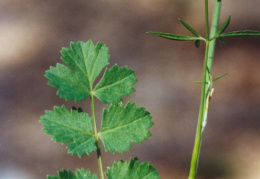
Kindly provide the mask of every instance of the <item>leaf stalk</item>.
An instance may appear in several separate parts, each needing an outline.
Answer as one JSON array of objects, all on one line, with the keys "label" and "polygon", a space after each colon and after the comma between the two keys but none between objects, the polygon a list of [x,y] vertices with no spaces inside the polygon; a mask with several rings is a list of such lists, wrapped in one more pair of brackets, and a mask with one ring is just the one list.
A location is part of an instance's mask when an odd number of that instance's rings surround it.
[{"label": "leaf stalk", "polygon": [[100,175],[101,179],[104,179],[104,176],[103,167],[101,153],[100,145],[97,129],[96,119],[95,112],[94,97],[93,93],[90,93],[91,108],[92,114],[93,126],[94,134],[96,139],[97,153],[98,163]]}]

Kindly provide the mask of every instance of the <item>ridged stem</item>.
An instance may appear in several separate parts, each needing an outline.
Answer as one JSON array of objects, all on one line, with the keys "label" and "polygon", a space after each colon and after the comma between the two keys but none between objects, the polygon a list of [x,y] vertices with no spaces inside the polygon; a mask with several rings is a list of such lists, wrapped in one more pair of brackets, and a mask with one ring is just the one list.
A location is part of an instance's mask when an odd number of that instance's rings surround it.
[{"label": "ridged stem", "polygon": [[205,107],[206,89],[206,85],[207,67],[207,60],[209,48],[209,43],[210,42],[206,41],[206,45],[204,62],[203,75],[203,82],[201,96],[201,100],[199,114],[197,126],[195,141],[192,155],[190,171],[189,175],[189,179],[196,179],[197,174],[197,170],[198,166],[199,158],[200,151],[202,139],[202,125],[204,117]]},{"label": "ridged stem", "polygon": [[[215,0],[216,2],[215,1],[213,16],[212,21],[210,34],[210,38],[214,37],[217,32],[218,28],[220,14],[221,6],[221,1],[217,0]],[[209,48],[208,61],[207,63],[209,71],[211,72],[212,68],[213,61],[214,55],[215,46],[216,42],[216,39],[214,39],[210,41]]]},{"label": "ridged stem", "polygon": [[208,92],[208,87],[209,86],[205,85],[210,83],[209,75],[211,75],[212,64],[213,60],[215,45],[215,40],[210,41],[209,39],[215,35],[216,31],[217,31],[219,18],[221,5],[221,0],[216,0],[215,2],[215,6],[213,14],[213,18],[212,22],[210,35],[209,36],[209,31],[208,10],[208,0],[205,0],[205,12],[206,34],[206,40],[205,55],[204,59],[203,76],[202,88],[201,97],[200,107],[198,120],[196,133],[194,146],[192,155],[190,171],[188,179],[196,179],[198,167],[200,151],[201,147],[202,139],[202,128],[203,120],[207,120],[204,117],[207,111],[206,110],[206,97]]}]

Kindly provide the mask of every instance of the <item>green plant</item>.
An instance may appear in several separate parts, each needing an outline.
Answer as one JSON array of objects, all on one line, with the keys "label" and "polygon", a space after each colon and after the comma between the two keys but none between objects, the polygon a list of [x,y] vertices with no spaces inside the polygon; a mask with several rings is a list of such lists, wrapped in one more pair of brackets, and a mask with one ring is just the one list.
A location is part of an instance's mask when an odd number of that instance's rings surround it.
[{"label": "green plant", "polygon": [[[117,64],[108,69],[106,68],[103,76],[98,83],[94,86],[94,82],[101,72],[108,64],[109,55],[107,47],[103,44],[99,43],[95,46],[91,40],[86,43],[82,42],[75,43],[71,42],[70,48],[62,48],[61,52],[62,56],[61,58],[66,65],[58,64],[46,71],[45,75],[49,80],[48,84],[54,87],[58,88],[57,94],[62,98],[78,102],[90,97],[91,117],[80,108],[73,107],[70,111],[64,106],[55,106],[53,111],[49,110],[42,116],[40,121],[43,125],[43,128],[46,133],[52,135],[52,139],[56,142],[67,143],[68,153],[81,157],[85,154],[90,155],[93,151],[97,151],[98,165],[101,179],[105,178],[103,170],[100,143],[102,142],[106,151],[123,153],[131,148],[131,142],[140,143],[151,135],[148,128],[152,126],[151,115],[143,108],[138,108],[136,104],[128,102],[124,107],[122,100],[122,96],[128,96],[136,90],[132,87],[137,81],[134,71],[126,67],[119,68]],[[121,161],[119,162],[114,162],[112,167],[109,167],[105,174],[108,179],[121,179],[125,178],[140,179],[144,178],[155,179],[159,179],[159,173],[155,170],[153,166],[146,162],[140,164],[136,157],[128,162]],[[75,174],[68,170],[63,170],[58,172],[58,176],[47,176],[48,179],[97,179],[97,174],[92,174],[89,170],[77,169]],[[100,131],[97,130],[94,97],[106,104],[110,104],[109,109],[104,109],[101,121],[101,127]]]},{"label": "green plant", "polygon": [[[81,157],[86,154],[89,155],[95,151],[97,152],[99,172],[100,178],[104,179],[106,174],[107,179],[137,179],[142,178],[155,179],[159,178],[159,173],[155,170],[153,166],[146,162],[140,164],[137,158],[132,159],[128,162],[124,161],[114,162],[112,167],[108,167],[107,172],[103,171],[100,143],[102,142],[106,151],[122,153],[131,149],[131,142],[140,143],[144,140],[147,140],[150,135],[148,128],[152,126],[151,115],[143,108],[138,108],[136,104],[128,102],[124,107],[122,100],[122,96],[128,96],[135,91],[133,87],[137,80],[134,71],[126,67],[120,68],[116,65],[105,71],[101,80],[94,85],[96,79],[102,71],[108,64],[109,55],[107,46],[99,42],[95,47],[91,40],[86,43],[82,42],[74,43],[72,42],[70,48],[63,48],[61,52],[62,58],[66,65],[60,64],[47,70],[45,75],[49,80],[49,85],[59,88],[57,94],[62,98],[78,102],[90,97],[91,117],[80,108],[73,107],[70,111],[64,106],[55,106],[53,111],[47,110],[40,120],[46,133],[52,135],[52,140],[63,143],[68,143],[68,152],[73,155],[77,155]],[[221,5],[222,0],[215,0],[215,6],[212,19],[211,28],[209,26],[208,0],[204,0],[205,6],[205,15],[206,35],[203,37],[189,25],[181,19],[178,20],[195,36],[188,36],[157,32],[148,32],[148,33],[168,39],[180,41],[194,41],[194,45],[199,49],[201,41],[205,42],[205,51],[202,81],[195,82],[202,84],[201,97],[197,128],[191,162],[189,179],[195,179],[197,175],[202,136],[207,123],[207,117],[210,100],[214,90],[213,86],[214,82],[227,74],[227,72],[215,78],[212,77],[212,66],[216,40],[217,38],[222,46],[226,43],[225,37],[254,36],[260,36],[260,31],[242,30],[224,33],[230,22],[231,18],[230,15],[225,22],[218,28]],[[98,178],[96,173],[92,174],[89,170],[77,169],[75,174],[69,170],[63,170],[58,172],[58,176],[47,176],[48,179],[94,179]],[[110,104],[109,108],[103,110],[100,132],[97,128],[94,99],[95,97],[105,104]]]},{"label": "green plant", "polygon": [[207,116],[209,107],[209,103],[212,96],[214,90],[212,86],[213,86],[213,82],[228,74],[226,73],[215,78],[213,78],[211,73],[214,54],[215,44],[216,39],[219,39],[222,46],[226,43],[225,37],[251,36],[260,36],[260,31],[242,30],[224,33],[223,32],[228,27],[231,18],[230,15],[227,19],[219,29],[218,28],[219,19],[221,6],[221,0],[215,0],[215,4],[211,26],[211,30],[209,27],[209,23],[208,0],[204,0],[205,4],[205,13],[206,35],[204,39],[197,31],[195,31],[192,27],[182,20],[179,19],[180,21],[195,37],[173,34],[157,32],[147,32],[150,34],[157,35],[157,36],[173,40],[182,41],[194,41],[194,45],[198,48],[200,47],[200,42],[204,41],[206,45],[205,48],[205,52],[203,72],[203,80],[196,83],[202,83],[201,98],[199,114],[196,133],[195,140],[191,162],[190,172],[189,175],[189,179],[195,179],[197,175],[198,164],[202,138],[202,134],[206,125],[207,121]]}]

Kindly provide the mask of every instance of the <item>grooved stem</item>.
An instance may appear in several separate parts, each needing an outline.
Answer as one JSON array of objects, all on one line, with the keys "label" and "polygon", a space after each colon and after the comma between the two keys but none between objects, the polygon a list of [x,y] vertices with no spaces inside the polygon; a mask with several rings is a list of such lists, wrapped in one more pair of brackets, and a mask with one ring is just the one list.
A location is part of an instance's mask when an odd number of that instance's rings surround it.
[{"label": "grooved stem", "polygon": [[199,114],[197,126],[195,141],[192,155],[190,171],[189,178],[187,179],[196,179],[197,173],[198,164],[199,160],[200,151],[202,139],[202,125],[204,117],[205,109],[206,88],[207,67],[207,59],[208,55],[209,43],[210,42],[206,41],[206,45],[204,62],[203,75],[203,79],[201,96],[201,100]]},{"label": "grooved stem", "polygon": [[[217,0],[216,0],[214,8],[213,16],[212,21],[210,34],[210,38],[214,37],[217,32],[218,28],[219,19],[221,7],[221,1]],[[214,52],[215,48],[216,39],[214,39],[210,41],[209,48],[209,52],[208,61],[207,63],[209,71],[211,72],[212,68],[213,60],[214,56]]]},{"label": "grooved stem", "polygon": [[215,40],[210,41],[209,39],[215,35],[217,31],[219,19],[221,4],[221,0],[215,0],[215,5],[213,14],[213,18],[212,22],[210,35],[209,36],[209,31],[208,10],[208,0],[205,0],[205,12],[206,34],[206,40],[205,55],[204,60],[203,75],[203,79],[201,97],[200,107],[198,120],[196,134],[194,146],[192,155],[190,171],[188,179],[196,179],[200,152],[202,140],[202,125],[206,111],[206,98],[208,91],[208,87],[205,85],[210,82],[209,81],[209,76],[211,73],[213,59],[215,46]]},{"label": "grooved stem", "polygon": [[103,165],[102,162],[101,152],[99,139],[97,135],[98,134],[97,131],[97,126],[96,121],[95,112],[94,97],[92,93],[90,95],[91,104],[92,118],[93,122],[93,126],[94,134],[96,139],[97,153],[98,163],[100,175],[101,179],[104,179]]}]

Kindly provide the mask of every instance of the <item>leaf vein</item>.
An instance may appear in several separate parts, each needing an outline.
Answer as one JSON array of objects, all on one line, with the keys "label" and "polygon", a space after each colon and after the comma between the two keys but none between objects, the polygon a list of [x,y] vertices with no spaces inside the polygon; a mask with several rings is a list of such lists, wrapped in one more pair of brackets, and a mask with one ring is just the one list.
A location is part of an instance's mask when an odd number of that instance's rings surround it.
[{"label": "leaf vein", "polygon": [[[105,85],[93,91],[96,92],[100,90],[102,90],[102,88],[109,88],[109,85],[111,87],[121,82],[122,81],[127,80],[127,78],[128,78],[132,75],[134,74],[131,74],[127,76],[111,84]],[[132,85],[127,85],[130,86]]]},{"label": "leaf vein", "polygon": [[[67,52],[67,53],[71,59],[82,73],[86,75],[87,75],[85,71],[84,73],[84,71],[81,67],[77,62],[77,61],[72,60],[75,59],[70,55],[71,54]],[[71,72],[72,70],[75,74],[77,72],[72,69]]]},{"label": "leaf vein", "polygon": [[146,115],[142,117],[129,122],[130,123],[122,124],[124,125],[114,127],[103,131],[99,132],[99,135],[101,135],[108,132],[112,130],[116,130],[117,128],[121,128],[131,124],[132,123],[133,123],[137,122],[141,120],[145,117],[148,115]]},{"label": "leaf vein", "polygon": [[[71,79],[64,77],[56,75],[54,75],[61,79],[65,81],[69,81],[70,82],[76,86],[81,87],[84,89],[85,89],[86,92],[89,92],[89,89],[85,88],[87,87],[81,83],[76,83]],[[75,71],[74,74],[75,76]]]},{"label": "leaf vein", "polygon": [[[79,147],[86,143],[90,140],[94,138],[88,138],[87,140],[83,140],[85,141],[79,144],[81,145],[77,145],[72,151],[74,151],[79,148],[81,148]],[[76,141],[75,139],[73,142]]]},{"label": "leaf vein", "polygon": [[[94,137],[93,133],[92,133],[85,131],[80,130],[76,128],[74,128],[70,125],[71,126],[65,125],[62,123],[57,122],[59,121],[49,119],[45,119],[51,122],[55,123],[63,127],[68,127],[66,128],[71,129],[80,133],[86,134]],[[73,141],[75,141],[74,139]]]}]

